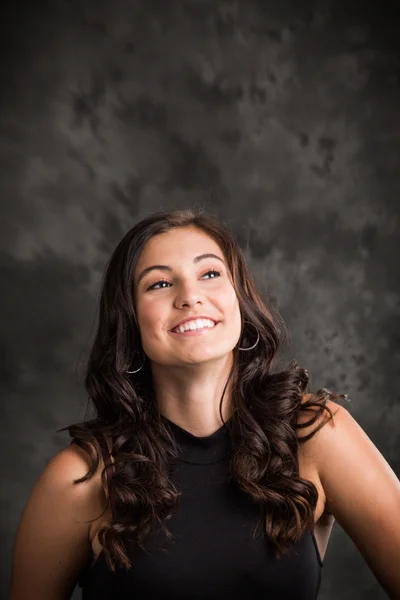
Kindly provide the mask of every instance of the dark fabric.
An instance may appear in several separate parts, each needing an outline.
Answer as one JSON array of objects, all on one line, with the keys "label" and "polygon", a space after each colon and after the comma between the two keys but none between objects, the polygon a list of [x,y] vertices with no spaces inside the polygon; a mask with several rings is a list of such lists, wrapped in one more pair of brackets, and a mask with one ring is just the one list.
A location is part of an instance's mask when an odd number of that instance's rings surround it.
[{"label": "dark fabric", "polygon": [[198,438],[163,416],[164,420],[179,443],[182,451],[171,472],[172,481],[183,494],[178,512],[166,523],[176,540],[168,541],[159,526],[146,540],[146,552],[128,546],[129,557],[132,561],[132,569],[127,572],[119,567],[115,575],[109,571],[102,552],[93,566],[82,574],[79,584],[82,589],[82,600],[142,600],[152,598],[163,600],[246,599],[267,598],[271,600],[315,600],[320,586],[322,563],[313,533],[307,531],[288,556],[275,560],[268,537],[263,534],[260,508],[229,479],[229,461],[231,448],[228,423],[210,436]]}]

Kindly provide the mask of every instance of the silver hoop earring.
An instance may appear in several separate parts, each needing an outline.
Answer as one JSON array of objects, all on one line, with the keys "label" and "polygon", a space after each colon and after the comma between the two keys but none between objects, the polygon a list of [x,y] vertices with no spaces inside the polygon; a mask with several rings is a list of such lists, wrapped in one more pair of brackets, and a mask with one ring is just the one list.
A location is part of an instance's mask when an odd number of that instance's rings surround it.
[{"label": "silver hoop earring", "polygon": [[250,322],[248,321],[244,321],[244,323],[248,323],[254,327],[256,329],[257,333],[257,339],[256,343],[252,346],[248,348],[244,348],[238,347],[238,350],[246,351],[254,349],[257,345],[259,341],[260,337],[258,329]]},{"label": "silver hoop earring", "polygon": [[144,355],[144,360],[142,364],[138,369],[131,371],[126,371],[126,373],[131,374],[132,374],[136,373],[142,369],[146,361],[146,355]]}]

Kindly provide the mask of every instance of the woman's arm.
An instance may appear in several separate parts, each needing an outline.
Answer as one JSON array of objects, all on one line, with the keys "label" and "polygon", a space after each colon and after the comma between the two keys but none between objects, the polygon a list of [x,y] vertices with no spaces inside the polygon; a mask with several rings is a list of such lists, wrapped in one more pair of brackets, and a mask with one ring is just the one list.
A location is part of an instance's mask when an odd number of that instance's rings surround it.
[{"label": "woman's arm", "polygon": [[327,402],[335,416],[333,422],[329,421],[315,436],[318,447],[315,452],[320,480],[326,495],[327,509],[332,513],[339,524],[351,538],[361,553],[380,584],[391,600],[400,600],[400,483],[395,473],[373,443],[347,410],[333,402]]},{"label": "woman's arm", "polygon": [[72,481],[85,475],[89,469],[88,457],[77,445],[72,444],[51,459],[34,486],[22,515],[15,538],[12,562],[11,584],[9,600],[66,600],[70,597],[79,577],[80,572],[90,557],[90,519],[98,517],[104,508],[104,494],[99,473],[88,481],[75,485]]}]

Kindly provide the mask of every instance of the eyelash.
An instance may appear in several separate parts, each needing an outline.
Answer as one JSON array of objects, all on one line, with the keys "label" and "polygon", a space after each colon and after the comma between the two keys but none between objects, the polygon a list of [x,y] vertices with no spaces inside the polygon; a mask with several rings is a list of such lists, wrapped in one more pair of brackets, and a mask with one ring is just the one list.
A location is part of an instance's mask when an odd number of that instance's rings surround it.
[{"label": "eyelash", "polygon": [[[155,289],[157,289],[153,286],[155,286],[161,283],[171,283],[165,280],[160,280],[150,286],[147,291]],[[219,277],[222,273],[222,271],[214,269],[212,269],[203,274],[202,277],[210,273],[218,274]],[[159,289],[166,289],[164,288],[157,288]]]}]

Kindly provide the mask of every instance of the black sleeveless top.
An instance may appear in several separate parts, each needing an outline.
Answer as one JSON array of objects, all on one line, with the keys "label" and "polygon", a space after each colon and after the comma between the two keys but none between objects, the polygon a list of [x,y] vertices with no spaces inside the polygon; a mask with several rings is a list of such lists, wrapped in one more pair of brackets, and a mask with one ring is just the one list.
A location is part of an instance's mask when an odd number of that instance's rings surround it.
[{"label": "black sleeveless top", "polygon": [[91,568],[92,558],[79,579],[83,600],[148,600],[152,598],[159,600],[211,600],[223,598],[249,600],[264,598],[270,600],[316,600],[320,585],[322,562],[313,531],[307,531],[289,554],[279,559],[274,558],[271,545],[263,529],[259,506],[232,481],[228,482],[229,460],[231,450],[229,428],[224,425],[213,434],[206,437],[197,437],[166,418],[161,416],[181,446],[182,452],[171,477],[178,490],[183,493],[178,511],[166,522],[175,539],[168,540],[160,526],[145,539],[146,552],[140,549],[127,552],[133,566],[129,572],[118,566],[115,574],[108,569],[103,551]]}]

